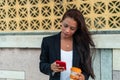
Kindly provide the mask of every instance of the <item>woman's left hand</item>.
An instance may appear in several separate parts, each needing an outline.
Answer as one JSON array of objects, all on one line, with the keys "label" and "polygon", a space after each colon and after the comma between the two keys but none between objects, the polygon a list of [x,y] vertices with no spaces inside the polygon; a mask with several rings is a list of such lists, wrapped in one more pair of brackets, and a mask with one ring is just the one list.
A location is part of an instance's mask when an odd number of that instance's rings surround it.
[{"label": "woman's left hand", "polygon": [[85,80],[85,78],[83,74],[81,73],[79,74],[78,75],[79,79],[77,80]]},{"label": "woman's left hand", "polygon": [[78,72],[77,77],[76,77],[72,80],[85,80],[85,76],[81,73],[79,73]]}]

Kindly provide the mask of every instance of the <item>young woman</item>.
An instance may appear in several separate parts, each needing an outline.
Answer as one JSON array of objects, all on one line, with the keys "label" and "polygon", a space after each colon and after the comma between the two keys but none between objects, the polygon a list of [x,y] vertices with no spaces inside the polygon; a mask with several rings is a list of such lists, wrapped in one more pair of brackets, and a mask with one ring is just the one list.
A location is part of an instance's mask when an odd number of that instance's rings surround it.
[{"label": "young woman", "polygon": [[[70,80],[70,68],[73,67],[77,67],[81,69],[82,71],[83,72],[78,74],[78,78],[74,80],[88,80],[89,76],[90,76],[94,79],[95,77],[92,66],[92,54],[90,48],[91,47],[95,47],[94,43],[91,37],[90,33],[87,28],[85,22],[84,18],[82,14],[79,10],[75,9],[70,9],[64,14],[61,23],[61,32],[55,35],[43,38],[41,49],[40,62],[40,70],[41,72],[50,76],[50,79],[48,80]],[[58,60],[66,62],[66,69],[65,71],[63,67],[61,67],[54,61]]]}]

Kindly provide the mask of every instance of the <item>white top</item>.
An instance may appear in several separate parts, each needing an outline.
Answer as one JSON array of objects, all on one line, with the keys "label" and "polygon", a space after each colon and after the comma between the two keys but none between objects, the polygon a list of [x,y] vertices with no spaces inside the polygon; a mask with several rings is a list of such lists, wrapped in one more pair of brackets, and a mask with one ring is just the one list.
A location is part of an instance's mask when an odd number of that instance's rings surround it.
[{"label": "white top", "polygon": [[62,72],[61,71],[60,80],[70,80],[70,69],[72,66],[72,60],[73,56],[72,58],[73,52],[74,51],[65,51],[61,49],[61,61],[67,62],[66,63],[66,70]]}]

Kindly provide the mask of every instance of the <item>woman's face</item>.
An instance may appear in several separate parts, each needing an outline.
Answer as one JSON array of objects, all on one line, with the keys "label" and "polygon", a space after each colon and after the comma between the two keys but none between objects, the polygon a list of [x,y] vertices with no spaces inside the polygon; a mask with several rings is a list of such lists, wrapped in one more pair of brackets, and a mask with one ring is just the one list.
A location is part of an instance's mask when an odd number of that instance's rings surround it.
[{"label": "woman's face", "polygon": [[69,17],[65,18],[61,23],[62,27],[61,28],[62,32],[61,30],[62,37],[67,38],[71,38],[76,31],[77,29],[77,22],[73,19]]}]

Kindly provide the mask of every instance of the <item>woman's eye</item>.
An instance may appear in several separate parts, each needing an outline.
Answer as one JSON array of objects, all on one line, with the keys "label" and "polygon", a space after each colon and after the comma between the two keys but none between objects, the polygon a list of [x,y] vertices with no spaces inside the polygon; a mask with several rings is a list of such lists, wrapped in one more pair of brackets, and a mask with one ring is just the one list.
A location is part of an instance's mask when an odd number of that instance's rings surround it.
[{"label": "woman's eye", "polygon": [[64,24],[64,27],[68,27],[68,25],[66,24]]},{"label": "woman's eye", "polygon": [[71,28],[71,30],[74,30],[74,28]]},{"label": "woman's eye", "polygon": [[75,30],[75,28],[70,28],[71,30]]}]

